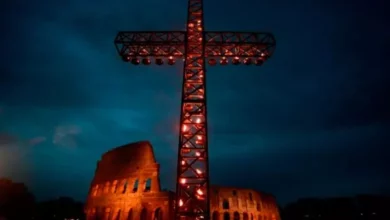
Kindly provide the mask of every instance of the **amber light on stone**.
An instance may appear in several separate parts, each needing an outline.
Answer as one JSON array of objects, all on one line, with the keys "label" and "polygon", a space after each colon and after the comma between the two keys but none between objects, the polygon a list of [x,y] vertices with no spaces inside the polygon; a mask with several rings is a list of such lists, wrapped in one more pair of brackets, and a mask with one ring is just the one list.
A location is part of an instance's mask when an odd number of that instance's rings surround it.
[{"label": "amber light on stone", "polygon": [[[174,206],[175,196],[174,192],[166,191],[161,190],[159,178],[159,164],[156,162],[151,143],[147,141],[140,141],[115,148],[105,153],[98,162],[85,207],[85,212],[88,220],[102,219],[103,220],[170,220],[174,219]],[[258,192],[253,190],[219,186],[211,186],[210,196],[212,220],[225,220],[230,219],[239,220],[280,220],[275,198],[271,195]],[[181,184],[187,184],[187,180],[183,179]],[[202,195],[202,191],[198,189],[198,194]]]}]

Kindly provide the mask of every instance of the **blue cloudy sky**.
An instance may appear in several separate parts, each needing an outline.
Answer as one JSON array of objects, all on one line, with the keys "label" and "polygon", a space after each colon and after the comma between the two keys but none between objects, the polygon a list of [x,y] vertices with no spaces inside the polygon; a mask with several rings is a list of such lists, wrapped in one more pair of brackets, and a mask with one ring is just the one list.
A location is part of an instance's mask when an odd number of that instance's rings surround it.
[{"label": "blue cloudy sky", "polygon": [[[389,3],[383,0],[318,0],[314,1],[268,0],[257,1],[207,0],[205,4],[206,30],[271,31],[278,41],[275,55],[262,67],[231,66],[208,68],[208,102],[212,183],[249,187],[274,193],[282,203],[308,196],[350,195],[357,193],[390,193],[390,179],[386,166],[390,166],[388,158],[390,96],[388,66],[390,34],[385,10]],[[0,175],[25,182],[40,200],[65,194],[84,201],[98,159],[102,153],[116,146],[139,140],[150,140],[154,146],[156,157],[162,165],[161,172],[163,187],[173,189],[174,185],[182,67],[139,66],[135,67],[122,62],[116,53],[113,40],[118,30],[183,30],[185,26],[187,1],[183,0],[149,1],[98,0],[37,1],[16,0],[0,2],[1,31],[0,88]]]}]

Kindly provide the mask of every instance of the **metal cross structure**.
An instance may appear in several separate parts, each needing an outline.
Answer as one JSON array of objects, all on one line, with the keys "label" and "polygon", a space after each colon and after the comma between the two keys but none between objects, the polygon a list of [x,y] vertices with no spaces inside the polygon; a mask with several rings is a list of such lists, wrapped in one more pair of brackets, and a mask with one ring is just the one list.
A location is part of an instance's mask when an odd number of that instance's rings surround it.
[{"label": "metal cross structure", "polygon": [[203,0],[188,0],[188,14],[186,31],[173,31],[157,32],[153,31],[143,32],[132,32],[124,31],[118,33],[115,39],[115,44],[119,54],[124,61],[137,65],[141,63],[147,65],[152,63],[151,58],[155,59],[155,64],[160,65],[166,63],[174,66],[176,59],[184,59],[181,107],[178,155],[175,212],[175,219],[210,219],[210,206],[208,137],[207,126],[206,91],[206,61],[210,66],[218,64],[225,65],[229,63],[236,65],[242,63],[246,65],[260,65],[272,55],[275,47],[275,39],[271,33],[238,32],[214,32],[204,31],[203,10]]}]

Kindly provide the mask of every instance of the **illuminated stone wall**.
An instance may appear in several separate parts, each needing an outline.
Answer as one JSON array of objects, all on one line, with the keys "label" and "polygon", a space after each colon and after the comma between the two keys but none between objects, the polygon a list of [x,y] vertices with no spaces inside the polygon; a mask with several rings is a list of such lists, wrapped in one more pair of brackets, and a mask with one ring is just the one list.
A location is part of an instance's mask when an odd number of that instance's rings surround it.
[{"label": "illuminated stone wall", "polygon": [[111,219],[119,220],[126,219],[140,219],[141,214],[144,219],[167,219],[172,215],[174,196],[173,192],[163,192],[160,190],[159,173],[159,165],[155,160],[152,147],[149,142],[143,141],[119,147],[112,150],[104,154],[98,163],[94,178],[92,182],[85,209],[87,219],[102,219],[106,220]]},{"label": "illuminated stone wall", "polygon": [[[174,192],[161,191],[159,177],[159,164],[156,162],[151,144],[146,141],[141,141],[116,148],[104,154],[98,163],[88,196],[85,208],[85,212],[88,220],[94,220],[98,219],[105,220],[173,220]],[[213,220],[226,220],[230,219],[255,220],[280,220],[277,208],[275,199],[271,195],[261,194],[252,190],[213,186],[211,188],[211,211]]]},{"label": "illuminated stone wall", "polygon": [[260,193],[250,189],[244,189],[229,187],[211,186],[211,212],[213,220],[259,220],[279,220],[280,218],[279,211],[274,197],[268,194]]}]

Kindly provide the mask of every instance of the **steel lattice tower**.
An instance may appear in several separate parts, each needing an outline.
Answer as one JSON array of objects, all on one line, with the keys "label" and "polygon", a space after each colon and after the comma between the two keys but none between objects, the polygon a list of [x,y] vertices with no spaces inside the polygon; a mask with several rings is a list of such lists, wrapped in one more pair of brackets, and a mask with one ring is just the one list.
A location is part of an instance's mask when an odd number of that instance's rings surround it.
[{"label": "steel lattice tower", "polygon": [[157,65],[161,65],[166,61],[169,65],[173,65],[176,59],[184,59],[184,63],[181,106],[178,154],[175,213],[177,219],[210,219],[209,206],[209,164],[206,98],[206,60],[210,66],[218,64],[225,65],[231,62],[234,66],[242,63],[246,65],[254,64],[260,65],[273,54],[275,46],[275,40],[272,34],[268,33],[240,32],[204,32],[203,9],[203,0],[188,0],[187,31],[145,32],[119,32],[116,37],[115,44],[118,51],[123,60],[137,65],[141,63],[145,65],[151,64],[151,58],[154,58]]}]

